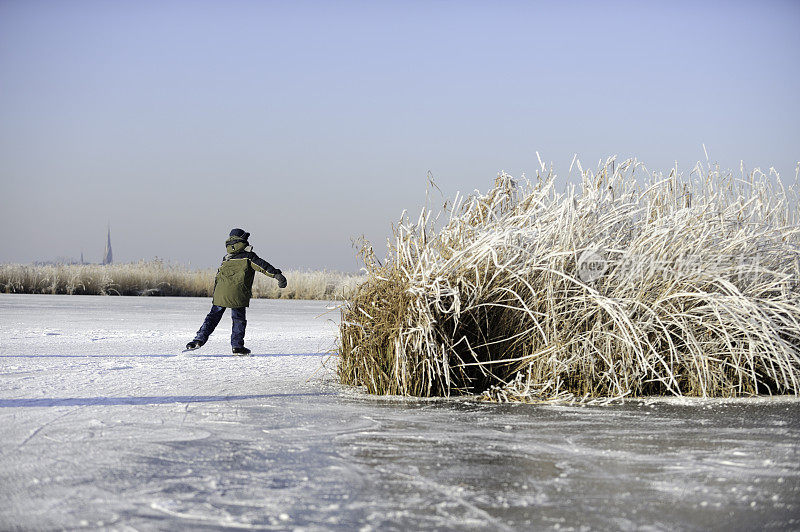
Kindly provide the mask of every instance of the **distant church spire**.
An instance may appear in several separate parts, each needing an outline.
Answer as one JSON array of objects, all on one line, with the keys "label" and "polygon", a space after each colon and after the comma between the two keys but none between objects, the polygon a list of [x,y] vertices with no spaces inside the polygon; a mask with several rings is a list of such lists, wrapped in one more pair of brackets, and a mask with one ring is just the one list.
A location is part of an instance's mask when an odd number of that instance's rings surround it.
[{"label": "distant church spire", "polygon": [[107,242],[104,257],[102,261],[102,265],[107,265],[112,264],[113,260],[113,256],[111,243],[110,232],[110,224],[108,228]]}]

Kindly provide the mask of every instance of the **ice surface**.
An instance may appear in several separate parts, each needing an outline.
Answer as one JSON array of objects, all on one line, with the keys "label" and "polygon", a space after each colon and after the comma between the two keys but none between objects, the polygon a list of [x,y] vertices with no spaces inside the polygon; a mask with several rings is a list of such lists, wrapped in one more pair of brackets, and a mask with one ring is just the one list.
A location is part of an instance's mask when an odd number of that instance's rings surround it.
[{"label": "ice surface", "polygon": [[325,303],[255,300],[248,313],[247,343],[255,356],[229,357],[230,318],[226,315],[208,345],[188,355],[179,354],[210,308],[209,299],[0,295],[0,529],[65,529],[172,530],[176,529],[357,530],[409,529],[508,530],[531,529],[798,529],[800,522],[800,403],[793,398],[723,401],[672,400],[599,407],[496,405],[457,401],[376,400],[336,385],[327,353],[336,343],[338,312],[326,312]]}]

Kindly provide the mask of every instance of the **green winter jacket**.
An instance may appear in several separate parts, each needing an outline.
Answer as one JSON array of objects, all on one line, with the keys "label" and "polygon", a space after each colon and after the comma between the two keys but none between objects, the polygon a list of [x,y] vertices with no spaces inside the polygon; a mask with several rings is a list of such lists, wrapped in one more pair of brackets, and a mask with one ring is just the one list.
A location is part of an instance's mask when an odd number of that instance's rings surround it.
[{"label": "green winter jacket", "polygon": [[226,248],[227,252],[216,274],[213,296],[213,304],[221,307],[234,308],[248,307],[252,294],[252,288],[255,272],[258,271],[270,277],[274,277],[282,272],[256,255],[247,241],[241,237],[229,237],[226,241]]}]

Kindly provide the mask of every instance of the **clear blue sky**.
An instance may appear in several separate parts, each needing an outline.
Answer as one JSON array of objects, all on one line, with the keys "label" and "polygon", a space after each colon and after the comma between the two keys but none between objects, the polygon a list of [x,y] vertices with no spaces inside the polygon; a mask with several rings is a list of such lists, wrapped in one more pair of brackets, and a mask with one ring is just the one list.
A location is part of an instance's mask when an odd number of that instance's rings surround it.
[{"label": "clear blue sky", "polygon": [[251,232],[256,251],[278,266],[357,270],[350,238],[362,234],[381,243],[404,207],[417,212],[423,200],[428,170],[446,194],[486,188],[498,171],[535,173],[537,150],[564,175],[575,152],[588,167],[606,155],[637,156],[652,169],[667,169],[677,160],[684,169],[703,157],[702,143],[723,166],[774,167],[791,181],[800,155],[800,1],[487,2],[48,1],[0,0],[0,262],[26,262],[71,255],[99,261],[109,220],[118,262],[158,257],[199,266],[217,265],[228,230],[238,225]]}]

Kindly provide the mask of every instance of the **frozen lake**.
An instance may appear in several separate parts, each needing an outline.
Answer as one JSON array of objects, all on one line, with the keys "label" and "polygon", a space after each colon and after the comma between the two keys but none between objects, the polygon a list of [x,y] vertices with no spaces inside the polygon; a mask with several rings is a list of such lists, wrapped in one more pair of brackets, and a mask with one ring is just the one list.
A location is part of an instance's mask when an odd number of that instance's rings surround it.
[{"label": "frozen lake", "polygon": [[246,343],[255,356],[229,357],[230,315],[226,314],[207,346],[187,356],[179,353],[200,326],[211,299],[0,295],[0,529],[212,530],[216,529],[321,530],[452,529],[456,530],[603,529],[800,529],[800,402],[794,398],[723,401],[665,401],[602,407],[496,405],[457,401],[411,401],[369,398],[336,385],[328,354],[336,342],[338,311],[327,312],[325,303],[255,300],[249,311]]}]

